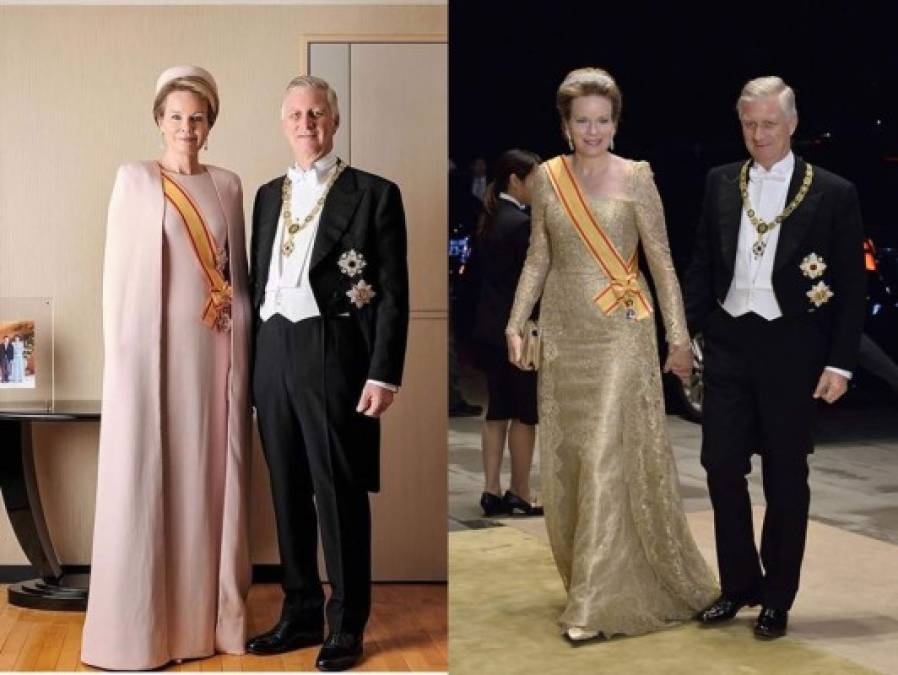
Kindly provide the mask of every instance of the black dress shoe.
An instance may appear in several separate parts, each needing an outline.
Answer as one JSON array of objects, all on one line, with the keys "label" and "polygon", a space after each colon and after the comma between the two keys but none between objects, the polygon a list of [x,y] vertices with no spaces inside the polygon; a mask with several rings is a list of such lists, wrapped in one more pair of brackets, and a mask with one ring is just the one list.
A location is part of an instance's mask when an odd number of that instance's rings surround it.
[{"label": "black dress shoe", "polygon": [[483,492],[480,501],[480,505],[483,511],[483,515],[488,517],[498,515],[504,515],[508,513],[504,503],[503,498],[495,494],[488,492]]},{"label": "black dress shoe", "polygon": [[323,671],[344,671],[356,664],[363,654],[363,640],[361,635],[346,633],[331,633],[325,642],[316,659],[316,667]]},{"label": "black dress shoe", "polygon": [[545,514],[542,506],[536,506],[526,501],[510,491],[506,491],[503,500],[506,511],[513,516],[517,515],[528,516],[541,516]]},{"label": "black dress shoe", "polygon": [[788,621],[788,611],[773,608],[763,607],[758,617],[754,630],[755,635],[760,638],[769,639],[774,639],[785,635]]},{"label": "black dress shoe", "polygon": [[305,647],[321,644],[323,640],[323,626],[312,626],[308,623],[286,618],[282,618],[272,629],[249,640],[246,646],[248,652],[259,655],[268,655],[279,654]]},{"label": "black dress shoe", "polygon": [[705,624],[719,623],[734,618],[740,609],[747,606],[754,606],[758,604],[759,600],[753,597],[729,597],[722,595],[712,604],[703,610],[696,616],[697,620]]},{"label": "black dress shoe", "polygon": [[465,401],[461,401],[454,406],[450,407],[448,413],[450,417],[477,417],[481,415],[483,411],[483,407],[475,404],[470,404]]}]

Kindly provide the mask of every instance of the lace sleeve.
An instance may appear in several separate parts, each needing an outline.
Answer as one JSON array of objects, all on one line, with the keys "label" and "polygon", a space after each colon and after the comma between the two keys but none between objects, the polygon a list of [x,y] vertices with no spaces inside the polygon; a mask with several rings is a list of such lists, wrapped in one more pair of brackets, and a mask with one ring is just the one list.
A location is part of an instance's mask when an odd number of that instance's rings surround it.
[{"label": "lace sleeve", "polygon": [[533,189],[531,217],[531,228],[530,241],[525,262],[518,283],[508,323],[505,332],[518,335],[522,334],[524,324],[530,317],[534,307],[541,295],[550,264],[550,253],[545,224],[545,215],[549,186],[544,167],[539,165]]},{"label": "lace sleeve", "polygon": [[662,203],[649,164],[645,162],[639,162],[634,169],[634,195],[639,235],[653,280],[665,327],[667,342],[672,345],[685,345],[689,340],[681,291],[671,257]]}]

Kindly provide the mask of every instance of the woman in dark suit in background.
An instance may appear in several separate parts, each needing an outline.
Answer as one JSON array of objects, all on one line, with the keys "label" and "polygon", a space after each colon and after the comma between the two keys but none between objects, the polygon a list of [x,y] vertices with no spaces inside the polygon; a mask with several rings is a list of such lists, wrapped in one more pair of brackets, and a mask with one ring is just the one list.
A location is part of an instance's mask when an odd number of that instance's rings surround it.
[{"label": "woman in dark suit in background", "polygon": [[[529,209],[531,186],[540,158],[532,152],[514,149],[504,153],[496,163],[493,183],[485,200],[485,207],[478,229],[482,282],[473,335],[479,356],[480,365],[487,378],[489,403],[482,429],[482,446],[486,488],[481,497],[481,506],[486,516],[505,513],[541,516],[543,508],[531,505],[529,481],[537,421],[536,372],[519,370],[508,361],[504,332],[529,243],[530,231]],[[511,457],[511,487],[501,497],[500,475],[506,439]]]}]

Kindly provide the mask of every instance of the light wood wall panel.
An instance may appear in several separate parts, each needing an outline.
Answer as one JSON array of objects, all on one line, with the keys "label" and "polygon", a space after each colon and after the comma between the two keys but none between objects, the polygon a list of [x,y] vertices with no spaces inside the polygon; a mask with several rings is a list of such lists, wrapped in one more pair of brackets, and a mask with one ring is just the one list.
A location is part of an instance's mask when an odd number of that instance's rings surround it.
[{"label": "light wood wall panel", "polygon": [[351,87],[354,110],[351,139],[354,162],[375,172],[400,179],[409,225],[410,258],[409,263],[414,284],[410,293],[413,315],[434,311],[445,313],[447,306],[447,269],[446,240],[448,131],[446,74],[447,70],[447,45],[431,44],[353,44],[351,54],[352,74]]},{"label": "light wood wall panel", "polygon": [[[56,390],[58,398],[99,398],[101,389],[102,357],[100,290],[106,208],[116,166],[127,161],[157,157],[161,142],[151,114],[154,81],[163,69],[178,62],[202,65],[216,75],[223,109],[210,138],[206,162],[235,170],[243,180],[247,219],[257,186],[282,173],[292,159],[279,127],[280,97],[286,82],[306,66],[305,35],[314,34],[442,35],[446,30],[445,6],[270,6],[0,7],[0,296],[52,296],[56,315]],[[36,460],[50,529],[63,564],[89,563],[96,470],[97,425],[58,424],[46,427],[37,435]],[[265,466],[256,446],[253,482],[253,561],[276,562],[276,547]],[[5,516],[0,513],[0,564],[21,564],[24,559]],[[388,434],[399,434],[402,443],[415,441],[392,427],[401,427],[401,402],[386,424]],[[434,410],[445,411],[445,378],[432,384]],[[445,216],[439,221],[422,225],[445,233]],[[446,452],[442,447],[418,449],[422,453]],[[433,489],[445,492],[445,473]],[[380,574],[393,577],[393,571],[379,568]],[[433,264],[444,265],[442,251]],[[381,539],[376,547],[392,545]],[[399,569],[411,577],[415,570]]]},{"label": "light wood wall panel", "polygon": [[384,418],[382,453],[383,490],[373,500],[374,536],[394,545],[374,548],[374,572],[377,577],[412,578],[445,578],[447,505],[445,489],[434,489],[446,483],[445,363],[447,330],[445,249],[447,126],[447,45],[401,42],[362,43],[355,41],[324,43],[312,41],[309,46],[309,72],[342,85],[342,101],[349,104],[349,114],[341,109],[344,137],[350,140],[344,152],[351,164],[394,180],[402,190],[408,228],[411,289],[411,320],[405,380],[395,406]]},{"label": "light wood wall panel", "polygon": [[338,94],[338,104],[341,119],[340,124],[341,128],[335,139],[334,149],[339,156],[351,162],[350,129],[352,114],[352,103],[350,95],[350,45],[346,43],[316,43],[308,45],[310,69],[308,73],[325,79]]}]

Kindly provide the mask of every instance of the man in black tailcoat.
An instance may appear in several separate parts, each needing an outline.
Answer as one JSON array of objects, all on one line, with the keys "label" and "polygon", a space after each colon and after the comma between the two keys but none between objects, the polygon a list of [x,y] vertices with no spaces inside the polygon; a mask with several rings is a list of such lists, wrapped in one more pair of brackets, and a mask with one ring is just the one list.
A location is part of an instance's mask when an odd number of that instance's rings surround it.
[{"label": "man in black tailcoat", "polygon": [[[861,213],[853,184],[792,154],[790,141],[798,122],[794,92],[778,77],[763,77],[747,82],[736,105],[750,161],[720,166],[709,173],[694,257],[686,279],[686,310],[691,332],[704,334],[704,393],[702,458],[714,512],[715,532],[722,596],[697,617],[707,625],[732,619],[743,606],[763,605],[754,628],[757,637],[772,638],[786,634],[788,613],[796,595],[805,543],[810,496],[807,455],[813,451],[812,427],[817,398],[832,403],[843,395],[856,363],[864,315],[865,289]],[[754,451],[761,455],[766,508],[759,556],[754,541],[751,506],[746,479]]]},{"label": "man in black tailcoat", "polygon": [[[282,126],[296,161],[286,174],[259,188],[254,206],[250,265],[255,322],[253,393],[274,501],[285,594],[281,617],[275,628],[249,641],[246,649],[256,654],[275,654],[322,642],[325,612],[329,633],[315,663],[320,670],[346,670],[361,658],[363,632],[370,613],[370,517],[368,493],[379,490],[379,417],[390,405],[401,381],[408,324],[408,285],[405,220],[399,188],[391,182],[345,165],[333,152],[333,138],[340,122],[336,95],[326,81],[302,75],[289,83],[282,104]],[[324,612],[324,595],[318,573],[316,522],[319,526],[331,593]]]}]

